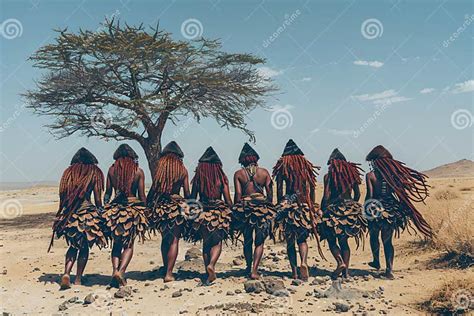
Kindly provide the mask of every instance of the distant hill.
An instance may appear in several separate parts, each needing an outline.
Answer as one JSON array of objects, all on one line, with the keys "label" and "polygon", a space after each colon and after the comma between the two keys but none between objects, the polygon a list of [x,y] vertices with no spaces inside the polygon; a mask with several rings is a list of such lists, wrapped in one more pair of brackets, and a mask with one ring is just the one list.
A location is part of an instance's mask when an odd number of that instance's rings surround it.
[{"label": "distant hill", "polygon": [[433,178],[445,178],[466,177],[474,177],[474,162],[467,159],[463,159],[456,162],[445,164],[423,172]]}]

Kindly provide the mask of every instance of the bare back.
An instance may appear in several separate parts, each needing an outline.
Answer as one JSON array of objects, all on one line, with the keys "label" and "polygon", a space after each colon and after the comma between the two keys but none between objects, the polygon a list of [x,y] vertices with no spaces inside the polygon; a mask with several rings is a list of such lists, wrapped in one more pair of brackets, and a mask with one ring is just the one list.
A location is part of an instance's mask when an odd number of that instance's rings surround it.
[{"label": "bare back", "polygon": [[272,184],[272,180],[270,174],[266,168],[257,167],[255,172],[256,173],[252,175],[245,167],[235,172],[234,176],[234,180],[235,194],[234,201],[237,202],[241,200],[242,196],[247,196],[256,193],[266,194],[268,200],[271,201],[273,196]]}]

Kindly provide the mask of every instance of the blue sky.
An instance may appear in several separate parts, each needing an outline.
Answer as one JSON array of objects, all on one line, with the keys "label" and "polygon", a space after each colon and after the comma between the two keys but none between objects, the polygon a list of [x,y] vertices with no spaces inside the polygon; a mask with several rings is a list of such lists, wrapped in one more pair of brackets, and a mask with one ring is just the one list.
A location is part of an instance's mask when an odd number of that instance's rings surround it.
[{"label": "blue sky", "polygon": [[[248,123],[258,139],[255,147],[260,154],[262,166],[272,167],[281,153],[288,138],[293,138],[316,165],[324,166],[331,151],[337,146],[351,161],[362,162],[368,151],[377,144],[382,144],[391,150],[395,157],[418,169],[423,170],[464,158],[473,159],[474,138],[473,133],[474,96],[473,55],[474,10],[472,1],[173,1],[48,1],[44,0],[16,1],[2,0],[0,6],[0,95],[1,116],[0,147],[0,181],[56,181],[78,148],[86,145],[97,157],[104,172],[112,162],[112,154],[118,142],[76,137],[60,140],[54,139],[43,126],[50,119],[36,116],[22,108],[21,93],[34,86],[34,81],[41,74],[26,59],[39,47],[54,40],[54,29],[67,27],[71,30],[98,28],[105,17],[115,16],[130,24],[155,25],[159,19],[160,25],[180,40],[196,35],[182,30],[182,26],[196,21],[198,33],[207,38],[221,38],[225,51],[253,53],[268,59],[261,73],[271,77],[280,88],[279,93],[267,99],[268,110],[257,110],[249,115]],[[238,168],[237,158],[246,136],[238,130],[224,130],[211,120],[199,124],[186,120],[174,126],[168,123],[162,142],[176,140],[183,148],[188,169],[192,172],[197,160],[207,146],[212,145],[220,155],[229,174]],[[147,167],[143,152],[138,145],[130,141],[141,157],[143,166]]]}]

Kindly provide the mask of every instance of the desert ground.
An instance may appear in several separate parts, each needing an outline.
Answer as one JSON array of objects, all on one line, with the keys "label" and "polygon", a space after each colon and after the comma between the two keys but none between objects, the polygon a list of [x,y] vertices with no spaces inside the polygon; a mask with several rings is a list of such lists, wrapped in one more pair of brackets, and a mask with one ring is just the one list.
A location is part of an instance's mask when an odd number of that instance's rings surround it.
[{"label": "desert ground", "polygon": [[[289,296],[276,296],[263,291],[259,293],[247,293],[244,288],[245,278],[241,245],[226,245],[218,266],[218,280],[210,286],[202,286],[200,280],[203,268],[199,252],[200,246],[181,242],[176,272],[177,282],[164,284],[158,272],[161,262],[159,236],[153,236],[143,244],[137,242],[134,256],[126,275],[131,292],[116,298],[117,289],[108,287],[111,270],[109,249],[92,249],[84,284],[65,291],[59,291],[58,280],[62,272],[66,243],[62,240],[56,240],[51,253],[46,253],[51,234],[51,225],[58,202],[57,187],[38,187],[0,192],[0,201],[4,207],[0,225],[0,311],[6,314],[114,314],[162,314],[166,315],[185,314],[298,314],[302,313],[323,314],[341,313],[345,310],[354,315],[414,315],[427,313],[420,304],[430,299],[431,295],[444,284],[456,279],[461,283],[461,294],[473,295],[470,287],[474,282],[473,267],[459,267],[443,257],[457,247],[469,247],[472,255],[472,236],[474,197],[474,178],[445,178],[429,180],[433,187],[426,205],[419,205],[421,211],[439,234],[439,241],[427,242],[417,235],[405,233],[395,241],[395,280],[382,279],[379,273],[366,265],[371,258],[368,239],[363,247],[352,251],[351,279],[340,284],[328,278],[335,264],[326,244],[322,245],[327,262],[319,257],[314,239],[310,241],[310,281],[305,283],[293,282],[289,277],[289,265],[286,257],[284,244],[267,241],[261,272],[264,282],[282,280]],[[5,203],[14,204],[6,213]],[[468,233],[467,240],[460,240]],[[319,187],[318,198],[322,194]]]}]

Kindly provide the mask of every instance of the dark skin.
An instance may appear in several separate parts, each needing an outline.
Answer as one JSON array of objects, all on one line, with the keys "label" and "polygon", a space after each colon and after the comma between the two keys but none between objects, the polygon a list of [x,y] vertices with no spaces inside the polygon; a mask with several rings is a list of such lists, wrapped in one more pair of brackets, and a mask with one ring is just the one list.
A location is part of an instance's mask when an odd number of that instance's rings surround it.
[{"label": "dark skin", "polygon": [[[124,276],[127,268],[133,256],[134,245],[132,243],[128,245],[124,245],[120,239],[116,239],[113,244],[111,260],[112,260],[113,273],[112,276],[114,281],[118,282],[118,286],[125,286],[126,282]],[[145,176],[142,169],[138,168],[133,181],[130,195],[127,197],[138,197],[144,204],[146,200],[145,191]],[[107,177],[106,192],[106,196],[111,196],[117,189],[116,180],[110,167]]]},{"label": "dark skin", "polygon": [[[373,261],[368,264],[376,269],[380,269],[380,250],[379,235],[381,237],[384,248],[386,267],[385,277],[389,279],[394,279],[393,270],[394,253],[393,240],[392,242],[394,230],[392,227],[385,227],[381,229],[377,227],[371,227],[369,232],[370,236],[370,243],[373,257]],[[366,174],[367,192],[365,201],[372,199],[380,200],[382,197],[382,176],[372,171]],[[391,192],[387,193],[391,195]]]},{"label": "dark skin", "polygon": [[[337,238],[335,234],[332,234],[327,238],[330,250],[336,261],[337,266],[331,277],[335,279],[342,273],[344,278],[349,278],[350,249],[347,236]],[[340,200],[349,200],[351,199],[357,202],[360,198],[360,193],[359,184],[355,183],[352,188],[348,188],[344,193],[340,194],[333,188],[331,188],[328,182],[328,173],[324,177],[324,192],[321,204],[321,209],[325,210],[327,206]]]},{"label": "dark skin", "polygon": [[[210,284],[216,279],[215,266],[219,258],[222,251],[222,238],[216,234],[212,234],[205,228],[201,228],[200,232],[203,239],[203,259],[206,271],[207,278],[206,282]],[[215,200],[223,198],[224,202],[230,207],[232,206],[232,201],[230,196],[230,192],[228,184],[220,183],[216,183],[220,188],[218,196],[206,196],[197,183],[192,186],[191,198],[197,200],[198,196],[201,201]]]},{"label": "dark skin", "polygon": [[[296,239],[287,239],[287,252],[290,264],[292,271],[292,278],[297,280],[298,276],[297,263],[297,258],[295,245],[297,242],[301,261],[300,270],[300,278],[306,281],[309,277],[309,273],[307,261],[308,253],[308,246],[306,240],[298,243]],[[292,196],[301,194],[297,192],[294,188],[294,184],[287,179],[277,178],[277,198],[279,203],[283,202],[285,195]],[[308,183],[310,190],[310,197],[313,202],[315,199],[315,187],[310,183]],[[320,211],[318,211],[318,215],[320,215]]]},{"label": "dark skin", "polygon": [[[87,242],[85,242],[82,248],[78,249],[70,246],[67,252],[66,251],[64,273],[61,279],[61,289],[65,289],[70,288],[70,274],[73,267],[77,259],[77,271],[75,280],[74,285],[81,285],[82,281],[82,276],[89,258],[89,247]],[[86,201],[91,202],[91,196],[93,191],[95,205],[101,209],[103,205],[102,202],[102,198],[97,188],[86,193],[85,198]],[[92,183],[91,187],[95,187]]]},{"label": "dark skin", "polygon": [[[255,246],[252,258],[253,230],[246,228],[244,232],[244,255],[247,266],[247,270],[250,274],[250,279],[259,279],[258,268],[260,262],[263,255],[264,247],[264,243]],[[234,173],[234,184],[235,190],[234,199],[234,203],[241,202],[242,196],[246,196],[259,192],[252,181],[249,181],[249,177],[245,169],[240,169]],[[267,169],[257,167],[254,177],[254,181],[260,186],[265,188],[265,193],[268,201],[273,202],[273,189],[272,187],[273,183],[270,174]]]},{"label": "dark skin", "polygon": [[[172,272],[178,255],[179,243],[179,237],[181,233],[182,228],[175,226],[172,231],[170,229],[163,231],[162,238],[161,247],[161,251],[163,262],[163,266],[165,270],[164,282],[170,282],[175,280]],[[173,188],[171,194],[180,194],[181,189],[183,189],[184,196],[187,200],[190,196],[190,192],[188,175],[186,171],[186,176],[181,180],[177,181],[173,184]]]}]

